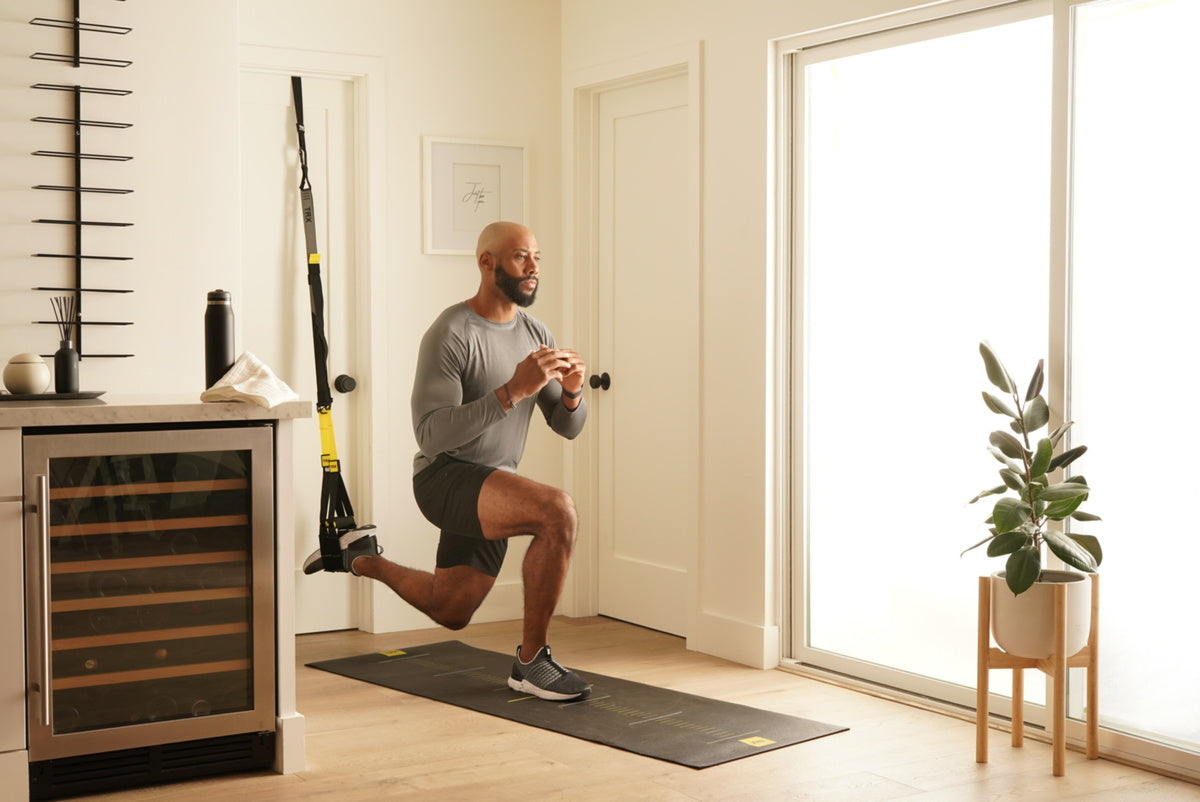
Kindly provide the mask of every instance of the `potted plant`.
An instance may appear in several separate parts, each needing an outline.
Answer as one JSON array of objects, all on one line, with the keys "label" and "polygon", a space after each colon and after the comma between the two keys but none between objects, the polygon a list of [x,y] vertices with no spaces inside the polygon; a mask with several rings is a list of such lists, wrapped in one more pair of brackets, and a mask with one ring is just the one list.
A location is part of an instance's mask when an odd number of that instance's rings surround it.
[{"label": "potted plant", "polygon": [[992,575],[992,610],[993,636],[1001,649],[1017,656],[1043,658],[1053,652],[1053,583],[1068,582],[1068,656],[1085,646],[1090,625],[1090,585],[1082,573],[1042,569],[1044,547],[1071,567],[1091,574],[1103,560],[1099,541],[1093,536],[1051,528],[1050,524],[1070,518],[1077,521],[1099,521],[1098,517],[1079,509],[1091,492],[1083,475],[1073,475],[1056,482],[1050,475],[1076,461],[1088,450],[1083,445],[1061,450],[1060,445],[1072,424],[1069,420],[1035,442],[1034,433],[1049,425],[1050,411],[1042,392],[1044,381],[1044,361],[1040,359],[1024,395],[986,341],[979,346],[989,381],[1005,395],[1001,397],[985,390],[982,395],[988,409],[1009,419],[1009,430],[994,430],[989,437],[989,451],[1000,464],[1002,484],[984,491],[970,501],[998,496],[985,523],[989,525],[990,535],[962,553],[986,544],[988,556],[1007,558],[1005,569]]}]

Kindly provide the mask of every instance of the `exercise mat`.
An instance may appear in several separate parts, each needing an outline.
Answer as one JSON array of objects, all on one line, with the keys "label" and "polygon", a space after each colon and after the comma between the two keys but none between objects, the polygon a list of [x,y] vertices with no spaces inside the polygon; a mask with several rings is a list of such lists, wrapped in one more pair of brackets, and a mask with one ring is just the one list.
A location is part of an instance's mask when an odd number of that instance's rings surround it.
[{"label": "exercise mat", "polygon": [[507,685],[513,656],[475,648],[457,641],[445,642],[308,663],[311,667],[408,693],[689,767],[703,768],[847,730],[843,727],[601,675],[577,671],[592,687],[589,697],[575,702],[550,702],[511,690]]}]

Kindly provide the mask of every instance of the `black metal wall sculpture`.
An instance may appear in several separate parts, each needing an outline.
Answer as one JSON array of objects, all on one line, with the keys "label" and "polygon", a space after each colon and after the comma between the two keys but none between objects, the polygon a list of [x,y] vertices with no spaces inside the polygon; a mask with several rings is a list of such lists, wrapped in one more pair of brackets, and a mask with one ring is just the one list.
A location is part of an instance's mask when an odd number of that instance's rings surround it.
[{"label": "black metal wall sculpture", "polygon": [[[67,149],[33,151],[35,156],[71,160],[74,169],[72,182],[67,184],[38,184],[33,189],[67,193],[73,197],[73,215],[68,218],[41,218],[33,221],[40,224],[71,227],[75,236],[73,252],[41,252],[33,254],[36,258],[73,261],[74,267],[74,286],[37,286],[32,289],[39,292],[67,293],[73,297],[75,340],[80,359],[103,357],[129,357],[133,354],[87,352],[84,345],[84,328],[92,326],[128,326],[132,321],[85,320],[83,313],[83,296],[90,293],[129,293],[133,290],[84,286],[84,263],[90,261],[129,261],[132,257],[84,253],[84,231],[92,227],[129,227],[132,223],[84,219],[84,197],[89,194],[125,195],[134,191],[130,189],[84,185],[84,162],[93,161],[128,162],[133,156],[85,152],[83,143],[85,130],[89,128],[123,129],[131,127],[130,123],[84,118],[83,113],[84,98],[91,95],[122,97],[131,94],[130,90],[72,84],[36,83],[31,88],[69,95],[71,108],[68,116],[39,116],[32,118],[34,122],[64,127],[73,132],[73,146]],[[72,49],[70,53],[36,52],[31,55],[32,59],[65,63],[77,68],[86,65],[117,68],[129,67],[132,61],[83,55],[81,51],[82,33],[123,35],[132,31],[129,27],[83,22],[80,18],[80,0],[73,0],[73,18],[69,20],[38,17],[30,21],[32,25],[71,30]],[[35,320],[36,324],[61,326],[58,320]]]}]

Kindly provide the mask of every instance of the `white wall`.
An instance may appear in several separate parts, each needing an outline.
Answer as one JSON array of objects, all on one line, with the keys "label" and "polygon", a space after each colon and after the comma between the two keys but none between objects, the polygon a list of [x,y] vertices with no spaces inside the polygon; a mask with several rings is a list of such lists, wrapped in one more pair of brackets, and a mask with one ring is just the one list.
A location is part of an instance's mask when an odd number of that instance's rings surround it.
[{"label": "white wall", "polygon": [[[421,253],[420,136],[437,135],[527,142],[530,221],[548,258],[538,315],[557,331],[569,330],[562,287],[553,277],[569,244],[563,242],[561,86],[574,72],[684,43],[703,41],[702,349],[704,354],[700,574],[701,631],[690,633],[689,646],[752,664],[770,664],[776,646],[775,535],[768,513],[771,494],[766,403],[769,297],[769,76],[771,39],[915,5],[911,0],[760,0],[735,4],[720,0],[245,0],[84,3],[85,18],[135,27],[128,37],[94,37],[96,54],[134,58],[126,70],[74,69],[27,58],[34,51],[67,47],[63,32],[28,25],[31,17],[56,15],[43,0],[7,0],[0,8],[0,276],[0,358],[28,349],[48,354],[56,344],[52,329],[27,324],[49,312],[48,300],[27,288],[50,281],[51,269],[28,255],[45,249],[52,232],[28,221],[35,216],[60,216],[66,196],[28,189],[32,184],[60,182],[31,150],[55,146],[32,116],[60,112],[54,94],[28,88],[37,81],[121,86],[136,90],[129,99],[97,101],[97,116],[134,122],[129,131],[97,133],[96,146],[136,155],[135,161],[97,173],[96,181],[135,188],[134,196],[94,201],[97,217],[134,220],[134,228],[104,234],[105,251],[137,257],[120,267],[94,266],[97,285],[134,288],[134,295],[87,302],[104,318],[135,320],[134,327],[103,333],[105,350],[132,350],[135,359],[85,362],[80,379],[85,390],[200,392],[202,380],[203,293],[221,285],[238,294],[237,122],[238,46],[248,44],[378,56],[386,62],[387,132],[387,288],[389,316],[383,347],[391,370],[385,378],[394,421],[377,414],[375,444],[395,459],[369,518],[390,531],[389,556],[425,565],[432,561],[432,538],[410,499],[408,465],[414,447],[407,410],[416,341],[436,310],[471,293],[477,278],[469,257],[429,256]],[[565,473],[562,445],[536,428],[525,465],[529,474],[554,481]],[[375,593],[372,628],[380,631],[428,624],[385,593]]]},{"label": "white wall", "polygon": [[70,17],[70,3],[10,0],[0,6],[0,110],[0,291],[0,362],[21,351],[52,353],[58,344],[54,327],[28,325],[33,319],[51,319],[49,294],[29,292],[34,285],[72,286],[73,265],[69,261],[32,259],[34,252],[73,252],[70,228],[32,224],[32,218],[71,218],[72,201],[68,193],[31,190],[34,184],[72,184],[70,161],[30,156],[35,149],[73,150],[70,127],[29,122],[33,116],[70,116],[70,94],[30,89],[37,82],[129,89],[134,93],[124,98],[84,95],[84,118],[133,123],[129,130],[85,128],[83,150],[134,156],[127,163],[85,162],[84,184],[134,189],[129,196],[86,195],[84,219],[133,222],[132,228],[86,230],[83,252],[134,257],[132,262],[86,262],[84,286],[133,289],[133,295],[87,295],[83,305],[86,319],[133,321],[133,326],[114,328],[88,327],[84,336],[85,352],[135,353],[135,359],[82,361],[80,389],[115,392],[198,391],[203,389],[202,319],[206,291],[220,287],[239,293],[236,92],[236,1],[224,0],[202,3],[83,3],[86,20],[135,27],[127,36],[84,34],[84,54],[134,60],[128,68],[76,67],[28,58],[36,51],[71,52],[69,31],[27,24],[35,17]]}]

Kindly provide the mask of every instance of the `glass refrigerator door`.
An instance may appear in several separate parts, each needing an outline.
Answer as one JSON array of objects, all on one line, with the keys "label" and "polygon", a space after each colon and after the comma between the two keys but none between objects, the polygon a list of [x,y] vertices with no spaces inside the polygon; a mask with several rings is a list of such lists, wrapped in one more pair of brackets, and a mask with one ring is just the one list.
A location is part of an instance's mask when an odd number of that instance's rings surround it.
[{"label": "glass refrigerator door", "polygon": [[[271,493],[261,494],[262,471],[270,477],[271,448],[213,445],[214,430],[119,435],[72,435],[26,439],[27,464],[37,511],[31,558],[39,614],[30,624],[32,682],[50,691],[36,696],[41,710],[30,710],[32,744],[77,741],[78,747],[56,747],[38,758],[105,748],[202,737],[231,729],[270,729],[273,725],[273,612]],[[243,442],[264,430],[243,429],[233,439]],[[113,730],[134,731],[135,725],[154,725],[123,739]],[[44,457],[31,447],[31,440],[49,441]],[[90,733],[95,737],[65,737]]]}]

